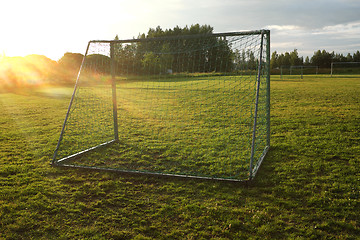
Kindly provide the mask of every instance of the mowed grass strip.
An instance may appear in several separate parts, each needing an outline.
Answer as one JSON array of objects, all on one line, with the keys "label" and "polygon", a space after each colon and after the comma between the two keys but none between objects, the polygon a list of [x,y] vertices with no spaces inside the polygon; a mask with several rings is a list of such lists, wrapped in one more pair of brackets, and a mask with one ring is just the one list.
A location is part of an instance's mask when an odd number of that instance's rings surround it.
[{"label": "mowed grass strip", "polygon": [[246,184],[238,184],[215,181],[186,180],[174,178],[136,176],[105,172],[52,168],[49,163],[53,154],[70,97],[54,89],[39,92],[5,93],[0,95],[0,230],[0,238],[9,239],[176,239],[233,239],[256,238],[281,239],[356,239],[360,234],[359,218],[360,212],[360,176],[359,172],[360,138],[360,78],[335,78],[320,76],[307,76],[303,79],[281,79],[277,76],[272,76],[271,91],[272,134],[270,151],[253,182]]}]

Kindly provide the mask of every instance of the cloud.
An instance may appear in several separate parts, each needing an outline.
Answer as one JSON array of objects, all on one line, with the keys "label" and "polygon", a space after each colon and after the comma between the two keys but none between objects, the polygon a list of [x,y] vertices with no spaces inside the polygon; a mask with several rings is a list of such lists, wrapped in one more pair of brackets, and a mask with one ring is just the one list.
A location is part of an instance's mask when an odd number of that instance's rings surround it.
[{"label": "cloud", "polygon": [[329,25],[319,28],[309,29],[303,26],[291,25],[271,25],[267,26],[271,31],[271,42],[272,51],[283,52],[289,52],[295,49],[299,49],[299,55],[310,56],[317,50],[322,50],[333,51],[344,54],[356,52],[360,47],[359,38],[360,40],[360,20],[341,24]]},{"label": "cloud", "polygon": [[347,23],[345,24],[338,24],[330,26],[326,26],[318,31],[313,33],[316,35],[336,35],[337,37],[344,38],[355,38],[359,39],[360,37],[360,19],[359,21]]},{"label": "cloud", "polygon": [[293,25],[269,25],[267,26],[266,27],[266,28],[271,30],[280,31],[296,30],[303,29],[299,26]]}]

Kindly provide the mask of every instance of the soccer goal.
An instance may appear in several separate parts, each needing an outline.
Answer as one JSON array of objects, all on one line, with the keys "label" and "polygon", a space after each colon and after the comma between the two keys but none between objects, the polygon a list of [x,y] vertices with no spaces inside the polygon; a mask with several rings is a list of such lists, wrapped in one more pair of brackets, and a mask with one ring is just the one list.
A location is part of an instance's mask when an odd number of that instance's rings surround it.
[{"label": "soccer goal", "polygon": [[297,66],[290,66],[290,75],[300,75],[300,78],[303,79],[304,74],[318,74],[318,66],[308,66],[301,65]]},{"label": "soccer goal", "polygon": [[267,29],[256,31],[150,38],[123,40],[89,41],[54,154],[52,164],[58,166],[98,169],[134,173],[239,181],[253,179],[270,146],[270,33]]},{"label": "soccer goal", "polygon": [[360,74],[360,62],[332,62],[331,65],[331,76],[338,74],[347,75],[356,74]]}]

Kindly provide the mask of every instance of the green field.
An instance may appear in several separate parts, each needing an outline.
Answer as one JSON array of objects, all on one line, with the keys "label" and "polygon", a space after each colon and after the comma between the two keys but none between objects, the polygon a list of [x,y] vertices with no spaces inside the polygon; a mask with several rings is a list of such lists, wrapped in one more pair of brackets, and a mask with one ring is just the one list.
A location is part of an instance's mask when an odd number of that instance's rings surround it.
[{"label": "green field", "polygon": [[[65,161],[61,158],[69,156],[110,141],[114,139],[113,109],[112,102],[112,90],[110,84],[94,85],[80,85],[77,90],[57,156],[55,163],[75,166],[105,168],[132,172],[137,171],[160,174],[172,174],[201,177],[222,178],[237,180],[247,180],[249,176],[252,134],[254,115],[256,76],[218,76],[211,75],[199,77],[173,77],[161,79],[146,78],[140,77],[127,79],[123,78],[117,80],[117,97],[118,135],[119,141]],[[266,83],[260,89],[259,105],[257,119],[257,136],[254,157],[254,167],[267,148],[267,126]]]},{"label": "green field", "polygon": [[357,239],[360,233],[360,76],[353,77],[306,76],[302,79],[271,77],[271,148],[255,179],[249,183],[233,183],[217,181],[144,176],[74,169],[52,168],[50,164],[71,95],[72,88],[49,88],[18,91],[0,94],[0,239],[250,239]]}]

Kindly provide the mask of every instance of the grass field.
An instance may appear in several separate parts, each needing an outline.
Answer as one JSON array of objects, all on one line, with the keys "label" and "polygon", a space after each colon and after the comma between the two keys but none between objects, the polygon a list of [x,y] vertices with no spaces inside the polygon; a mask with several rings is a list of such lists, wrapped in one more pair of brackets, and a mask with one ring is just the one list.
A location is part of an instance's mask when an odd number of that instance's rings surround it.
[{"label": "grass field", "polygon": [[68,88],[53,88],[0,94],[0,239],[235,239],[357,239],[360,233],[360,77],[333,77],[319,76],[307,76],[303,79],[281,79],[277,76],[271,77],[271,148],[254,181],[247,183],[230,183],[226,182],[142,176],[74,169],[53,168],[49,165],[56,144],[72,90]]},{"label": "grass field", "polygon": [[[128,79],[124,78],[118,79],[117,98],[118,132],[119,141],[69,160],[60,159],[110,141],[114,139],[113,109],[111,84],[99,85],[80,85],[77,89],[60,147],[57,158],[59,164],[73,165],[86,167],[109,168],[127,171],[139,171],[149,173],[173,174],[202,177],[221,178],[240,180],[247,180],[249,176],[255,98],[256,76],[210,76],[203,77],[172,77],[165,79],[149,79],[142,77]],[[262,155],[267,146],[267,118],[266,83],[260,89],[259,104],[257,118],[257,135],[254,156],[254,167]]]}]

